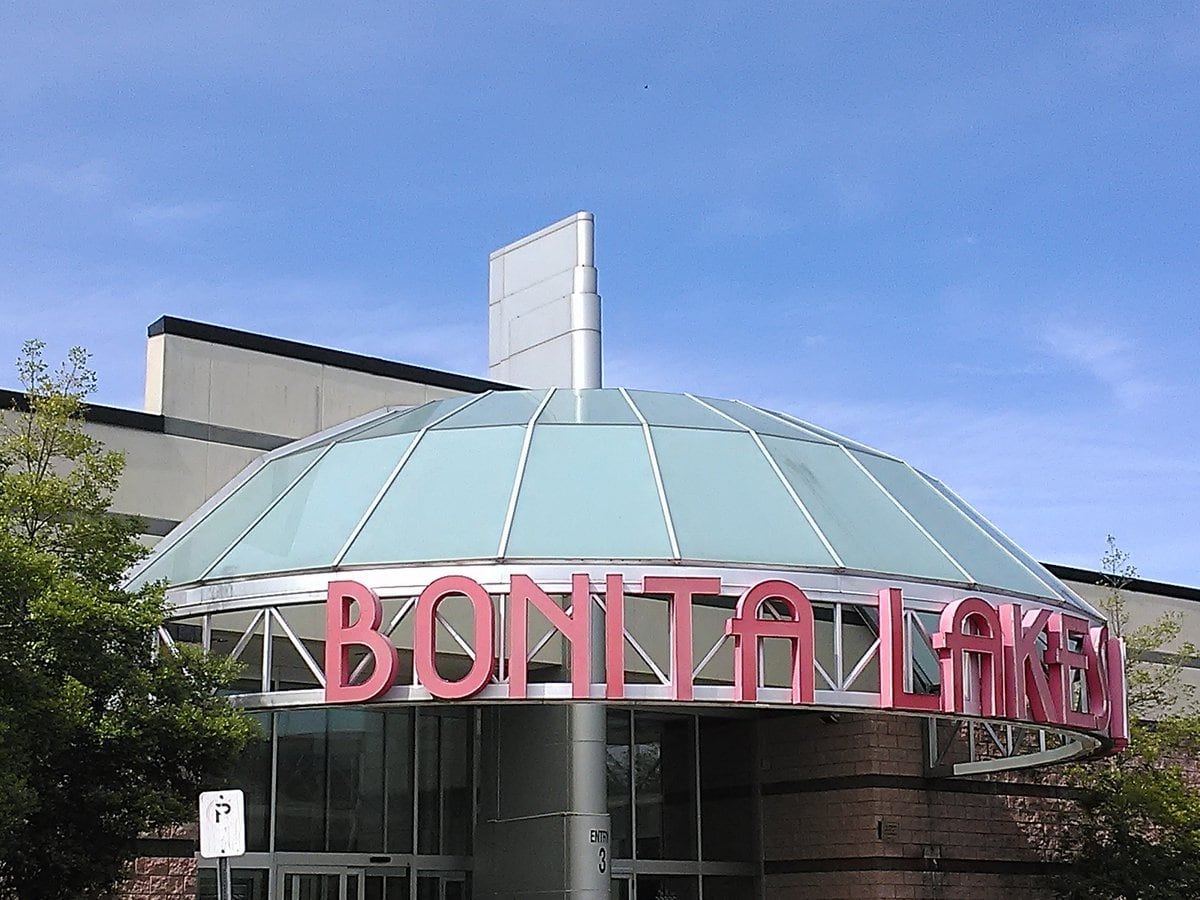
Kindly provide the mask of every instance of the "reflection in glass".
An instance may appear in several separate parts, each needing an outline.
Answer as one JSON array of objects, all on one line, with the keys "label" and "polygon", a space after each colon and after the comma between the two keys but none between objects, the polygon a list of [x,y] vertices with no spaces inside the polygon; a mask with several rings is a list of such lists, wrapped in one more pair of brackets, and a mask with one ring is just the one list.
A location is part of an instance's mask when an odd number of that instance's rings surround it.
[{"label": "reflection in glass", "polygon": [[632,805],[630,767],[631,752],[630,748],[631,740],[630,712],[611,710],[607,716],[607,743],[606,770],[608,809],[611,818],[610,831],[610,847],[612,855],[617,858],[629,858],[632,854]]},{"label": "reflection in glass", "polygon": [[249,716],[260,726],[260,737],[245,748],[235,770],[237,786],[243,790],[245,803],[247,851],[260,852],[269,850],[271,771],[271,713],[254,713]]},{"label": "reflection in glass", "polygon": [[335,874],[305,874],[289,873],[284,878],[284,900],[340,900],[339,881],[339,876]]},{"label": "reflection in glass", "polygon": [[[699,719],[702,851],[704,860],[737,861],[754,861],[756,857],[754,836],[756,832],[753,796],[754,786],[754,724],[750,720],[703,718]],[[722,892],[712,896],[726,897]]]},{"label": "reflection in glass", "polygon": [[755,887],[755,881],[753,877],[745,876],[704,876],[703,881],[704,897],[719,900],[755,900],[758,896]]},{"label": "reflection in glass", "polygon": [[[439,718],[431,715],[417,715],[417,763],[418,785],[417,828],[418,853],[438,853],[441,821],[438,797],[439,764],[438,755],[438,732]],[[421,890],[419,878],[418,883],[418,896]]]},{"label": "reflection in glass", "polygon": [[291,851],[319,851],[324,849],[326,826],[326,710],[294,710],[277,716],[277,749],[276,850]]},{"label": "reflection in glass", "polygon": [[638,714],[634,720],[633,770],[635,782],[636,857],[643,859],[695,859],[697,850],[696,831],[696,751],[693,717],[657,717]]},{"label": "reflection in glass", "polygon": [[383,717],[381,713],[357,709],[329,709],[327,725],[328,820],[327,849],[331,851],[377,852],[383,849],[383,799],[380,787],[383,782]]},{"label": "reflection in glass", "polygon": [[[388,710],[386,716],[384,753],[386,768],[385,776],[387,812],[386,817],[386,852],[413,853],[413,715],[411,710],[405,709]],[[407,889],[403,896],[407,900]]]},{"label": "reflection in glass", "polygon": [[[636,879],[638,900],[699,900],[698,879],[694,876],[658,875],[638,875]],[[724,899],[723,895],[715,895]]]},{"label": "reflection in glass", "polygon": [[[409,900],[409,880],[407,875],[377,875],[367,874],[365,878],[364,893],[364,900]],[[347,900],[357,900],[353,895]]]},{"label": "reflection in glass", "polygon": [[[231,876],[232,900],[267,900],[268,872],[264,869],[245,869],[231,868]],[[198,868],[197,873],[197,900],[217,900],[217,887],[216,870],[211,868]]]},{"label": "reflection in glass", "polygon": [[473,771],[473,718],[465,710],[445,710],[439,717],[441,758],[440,763],[440,782],[442,809],[442,829],[441,854],[470,854],[473,819],[472,775]]}]

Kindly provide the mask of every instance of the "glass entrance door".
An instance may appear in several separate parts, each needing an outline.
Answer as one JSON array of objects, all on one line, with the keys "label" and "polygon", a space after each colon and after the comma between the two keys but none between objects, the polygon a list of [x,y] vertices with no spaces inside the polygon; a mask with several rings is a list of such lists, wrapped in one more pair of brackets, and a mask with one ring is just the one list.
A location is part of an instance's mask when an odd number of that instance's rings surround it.
[{"label": "glass entrance door", "polygon": [[282,900],[362,900],[359,896],[359,878],[356,872],[353,877],[349,871],[295,871],[289,870],[278,873]]},{"label": "glass entrance door", "polygon": [[[406,869],[401,868],[291,867],[280,869],[278,879],[280,900],[411,900],[410,878]],[[446,900],[453,900],[457,895],[449,894]]]},{"label": "glass entrance door", "polygon": [[469,896],[467,876],[465,872],[435,872],[426,871],[417,873],[416,892],[416,900],[468,900]]}]

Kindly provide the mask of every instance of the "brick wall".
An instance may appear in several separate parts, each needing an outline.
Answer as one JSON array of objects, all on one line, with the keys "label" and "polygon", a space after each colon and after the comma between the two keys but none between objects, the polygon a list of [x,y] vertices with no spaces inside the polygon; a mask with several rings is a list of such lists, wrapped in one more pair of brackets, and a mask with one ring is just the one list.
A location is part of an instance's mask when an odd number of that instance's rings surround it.
[{"label": "brick wall", "polygon": [[135,860],[128,877],[117,893],[118,900],[172,900],[196,897],[196,864],[193,854],[196,846],[197,826],[193,824],[172,829],[141,839],[138,844],[144,855]]},{"label": "brick wall", "polygon": [[1063,790],[1036,775],[969,778],[926,778],[923,719],[896,716],[848,715],[829,723],[815,715],[763,718],[759,734],[765,872],[768,897],[868,900],[875,898],[928,898],[932,900],[1045,900],[1052,896],[1047,880],[1059,867],[1046,847],[1070,801],[1063,798]]}]

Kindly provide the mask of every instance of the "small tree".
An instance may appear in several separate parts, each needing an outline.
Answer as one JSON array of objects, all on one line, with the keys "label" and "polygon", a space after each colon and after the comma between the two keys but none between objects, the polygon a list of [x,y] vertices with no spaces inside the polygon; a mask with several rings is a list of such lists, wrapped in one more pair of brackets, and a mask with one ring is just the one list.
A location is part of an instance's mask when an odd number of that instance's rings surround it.
[{"label": "small tree", "polygon": [[229,706],[219,692],[236,676],[229,662],[181,645],[172,652],[159,652],[158,632],[165,615],[162,586],[153,585],[131,592],[123,588],[124,572],[146,552],[138,540],[140,522],[109,512],[125,460],[121,454],[105,450],[83,427],[84,400],[96,385],[85,351],[75,348],[62,367],[52,372],[44,361],[42,342],[27,341],[17,368],[27,396],[24,408],[6,412],[0,425],[0,897],[39,900],[103,897],[122,878],[141,832],[194,819],[195,797],[202,784],[225,766],[256,733],[255,723]]},{"label": "small tree", "polygon": [[1076,900],[1191,900],[1200,896],[1200,717],[1196,714],[1192,689],[1180,679],[1184,664],[1197,653],[1188,642],[1164,653],[1162,649],[1177,644],[1183,622],[1177,613],[1168,613],[1149,623],[1134,627],[1124,593],[1138,573],[1110,534],[1101,566],[1108,590],[1103,606],[1112,632],[1126,640],[1128,694],[1131,737],[1129,747],[1112,759],[1068,769],[1068,779],[1082,794],[1067,836],[1073,871],[1059,883],[1059,896]]}]

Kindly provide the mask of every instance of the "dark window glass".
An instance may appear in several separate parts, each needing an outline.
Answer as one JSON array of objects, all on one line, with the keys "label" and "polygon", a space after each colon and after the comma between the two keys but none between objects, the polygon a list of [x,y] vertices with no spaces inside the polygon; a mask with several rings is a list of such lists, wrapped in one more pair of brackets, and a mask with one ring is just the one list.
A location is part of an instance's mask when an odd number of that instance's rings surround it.
[{"label": "dark window glass", "polygon": [[757,900],[757,895],[754,878],[746,876],[705,876],[703,879],[704,897],[719,900]]},{"label": "dark window glass", "polygon": [[[439,744],[439,716],[420,709],[416,715],[417,733],[417,766],[418,796],[417,817],[418,853],[432,854],[440,852],[440,817],[438,784],[440,775]],[[421,891],[419,878],[418,895]]]},{"label": "dark window glass", "polygon": [[255,713],[250,715],[260,726],[260,739],[253,742],[246,748],[236,767],[234,786],[244,790],[246,821],[246,842],[248,852],[269,850],[271,771],[271,713]]},{"label": "dark window glass", "polygon": [[703,859],[718,861],[752,861],[756,859],[756,824],[754,804],[754,726],[752,721],[706,718],[700,720],[700,760],[701,768],[700,791]]},{"label": "dark window glass", "polygon": [[695,859],[697,850],[695,720],[691,717],[654,716],[635,712],[634,727],[633,769],[635,780],[636,857],[643,859]]},{"label": "dark window glass", "polygon": [[[374,875],[368,874],[365,878],[364,900],[409,900],[409,880],[407,875]],[[353,895],[347,900],[358,900]]]},{"label": "dark window glass", "polygon": [[[699,894],[697,877],[691,876],[651,875],[638,875],[636,880],[637,884],[637,897],[641,900],[698,900]],[[723,895],[717,894],[716,897],[726,900]]]},{"label": "dark window glass", "polygon": [[607,720],[607,745],[606,770],[608,809],[611,819],[610,847],[612,855],[617,858],[630,858],[632,854],[632,811],[630,753],[631,736],[630,715],[629,711],[608,711]]},{"label": "dark window glass", "polygon": [[417,900],[440,900],[439,894],[440,880],[437,876],[418,876],[417,881]]},{"label": "dark window glass", "polygon": [[385,777],[387,800],[387,853],[413,853],[413,712],[408,709],[396,709],[386,712],[385,733]]},{"label": "dark window glass", "polygon": [[339,876],[335,874],[305,874],[289,873],[282,876],[284,880],[284,887],[283,894],[284,900],[340,900]]},{"label": "dark window glass", "polygon": [[[232,900],[267,900],[268,870],[232,868],[231,874]],[[217,885],[216,870],[211,868],[199,868],[197,872],[197,900],[217,900]]]},{"label": "dark window glass", "polygon": [[327,849],[331,851],[352,852],[378,852],[383,850],[383,715],[378,712],[359,709],[329,709],[327,715],[328,830]]},{"label": "dark window glass", "polygon": [[471,852],[474,801],[473,794],[473,717],[466,709],[440,711],[440,756],[442,819],[441,853],[463,856]]},{"label": "dark window glass", "polygon": [[324,849],[326,828],[326,710],[291,710],[278,714],[276,719],[278,760],[276,826],[276,851],[319,851]]}]

